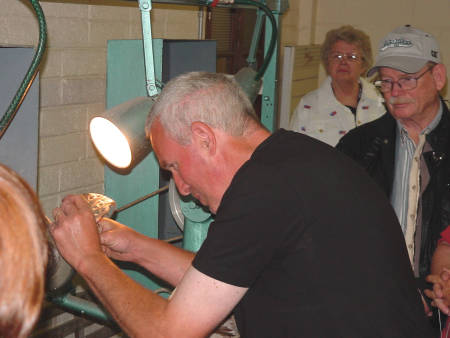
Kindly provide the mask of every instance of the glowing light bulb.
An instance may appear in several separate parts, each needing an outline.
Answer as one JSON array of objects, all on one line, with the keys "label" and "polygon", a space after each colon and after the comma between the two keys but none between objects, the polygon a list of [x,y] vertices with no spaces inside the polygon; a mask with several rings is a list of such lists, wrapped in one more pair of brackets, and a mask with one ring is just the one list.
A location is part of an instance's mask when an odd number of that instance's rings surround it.
[{"label": "glowing light bulb", "polygon": [[94,117],[90,123],[90,130],[91,138],[95,146],[104,158],[113,165],[119,168],[126,168],[130,165],[132,158],[130,145],[126,137],[113,123],[106,119],[101,117]]}]

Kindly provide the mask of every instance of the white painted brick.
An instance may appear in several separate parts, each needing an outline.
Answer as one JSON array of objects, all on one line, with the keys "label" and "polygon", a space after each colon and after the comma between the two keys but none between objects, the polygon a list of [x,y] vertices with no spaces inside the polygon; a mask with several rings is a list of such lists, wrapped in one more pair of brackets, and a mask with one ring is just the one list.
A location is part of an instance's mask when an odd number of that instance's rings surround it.
[{"label": "white painted brick", "polygon": [[15,16],[6,17],[5,25],[7,29],[7,43],[18,45],[33,46],[37,45],[39,38],[39,29],[37,20],[31,16],[27,17]]},{"label": "white painted brick", "polygon": [[53,106],[62,104],[62,79],[58,77],[53,78],[40,78],[40,106],[42,107]]},{"label": "white painted brick", "polygon": [[99,102],[103,102],[105,99],[105,92],[106,82],[104,78],[69,78],[63,79],[62,84],[62,96],[63,104],[83,104]]},{"label": "white painted brick", "polygon": [[[122,6],[108,6],[102,5],[104,6],[89,6],[89,19],[92,20],[124,21],[128,22],[130,18],[130,8]],[[139,11],[136,6],[137,14]]]},{"label": "white painted brick", "polygon": [[99,160],[95,159],[88,159],[86,160],[82,160],[77,162],[73,162],[61,168],[61,191],[66,191],[96,184],[98,184],[103,181],[103,166]]},{"label": "white painted brick", "polygon": [[94,75],[102,75],[106,74],[106,48],[84,48],[80,49],[66,49],[62,54],[62,72],[63,76],[71,76]]},{"label": "white painted brick", "polygon": [[198,32],[198,13],[197,8],[193,7],[186,7],[185,10],[178,9],[170,11],[169,19],[167,24],[165,34],[165,38],[174,39],[196,39]]},{"label": "white painted brick", "polygon": [[77,132],[86,131],[87,109],[85,105],[77,105],[73,106],[63,106],[42,108],[40,112],[40,137],[63,135],[70,133]]},{"label": "white painted brick", "polygon": [[104,194],[104,186],[102,182],[101,184],[97,184],[69,190],[66,191],[61,193],[60,196],[61,199],[70,194],[70,195],[74,195],[88,193],[97,193]]},{"label": "white painted brick", "polygon": [[[129,29],[129,38],[132,39],[142,39],[142,27],[139,21],[139,24],[137,24],[131,23]],[[156,37],[155,35],[154,28],[152,25],[152,37],[154,38]]]},{"label": "white painted brick", "polygon": [[[141,13],[138,6],[137,2],[136,1],[134,8],[129,8],[129,20],[131,23],[141,25]],[[152,14],[155,10],[156,3],[152,3],[152,8],[151,12]]]},{"label": "white painted brick", "polygon": [[96,149],[91,139],[89,137],[89,139],[86,143],[86,158],[91,159],[89,158],[93,158],[103,160],[101,156],[97,150]]},{"label": "white painted brick", "polygon": [[60,48],[65,47],[69,48],[80,47],[84,47],[88,45],[88,20],[81,18],[54,18],[47,22],[49,39],[48,40],[48,46],[52,48]]},{"label": "white painted brick", "polygon": [[[1,17],[0,15],[0,45],[5,44],[8,42],[8,38],[7,40],[8,34],[7,25],[7,21],[6,17]],[[3,0],[0,0],[1,1]]]},{"label": "white painted brick", "polygon": [[100,102],[96,103],[89,104],[85,107],[87,107],[87,112],[88,120],[89,120],[95,116],[96,116],[102,113],[106,110],[105,103],[103,102]]},{"label": "white painted brick", "polygon": [[91,46],[97,46],[105,48],[107,44],[107,40],[120,39],[129,39],[129,23],[125,22],[117,21],[119,22],[111,21],[90,21],[89,26],[89,42]]},{"label": "white painted brick", "polygon": [[61,18],[65,17],[70,18],[88,18],[88,8],[89,6],[81,4],[75,4],[67,3],[63,4],[61,3],[57,3],[41,2],[41,7],[43,8],[44,14],[47,20],[50,20],[55,17],[57,18]]},{"label": "white painted brick", "polygon": [[62,72],[62,51],[58,49],[52,48],[47,48],[40,65],[40,72],[41,78],[50,77],[56,77],[61,76]]},{"label": "white painted brick", "polygon": [[165,33],[167,27],[168,17],[170,10],[166,8],[171,5],[169,5],[155,4],[154,8],[151,13],[151,18],[153,35],[154,37],[158,36],[162,38],[164,37],[164,31]]},{"label": "white painted brick", "polygon": [[46,196],[58,194],[60,190],[59,188],[60,166],[56,165],[57,166],[39,167],[38,184],[38,192],[39,196]]},{"label": "white painted brick", "polygon": [[47,216],[52,220],[53,218],[52,212],[54,208],[58,207],[60,204],[61,200],[59,196],[57,195],[52,195],[54,196],[49,196],[40,198],[40,202],[44,213]]},{"label": "white painted brick", "polygon": [[47,137],[40,138],[39,157],[39,166],[41,167],[79,160],[85,157],[85,151],[86,133],[75,133],[61,136]]},{"label": "white painted brick", "polygon": [[30,15],[31,17],[31,10],[26,6],[24,2],[20,1],[2,0],[0,0],[0,16],[22,15]]}]

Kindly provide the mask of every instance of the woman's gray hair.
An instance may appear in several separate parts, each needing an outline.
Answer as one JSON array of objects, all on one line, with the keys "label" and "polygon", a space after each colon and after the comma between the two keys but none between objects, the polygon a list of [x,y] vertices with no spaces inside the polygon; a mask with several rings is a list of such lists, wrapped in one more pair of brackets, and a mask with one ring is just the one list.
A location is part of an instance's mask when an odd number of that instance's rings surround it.
[{"label": "woman's gray hair", "polygon": [[153,122],[158,119],[166,131],[180,144],[189,144],[191,140],[191,126],[193,122],[203,122],[210,126],[224,131],[233,136],[243,136],[249,127],[259,122],[252,105],[245,93],[231,75],[203,72],[191,72],[179,76],[168,82],[153,105],[147,119],[145,128],[147,136],[150,136],[150,129]]},{"label": "woman's gray hair", "polygon": [[362,56],[362,63],[363,69],[368,70],[371,66],[373,62],[372,54],[372,50],[369,36],[361,30],[357,29],[350,25],[345,25],[335,29],[331,30],[327,32],[326,36],[321,48],[321,59],[324,66],[328,73],[329,53],[336,42],[341,41],[357,46],[361,50]]}]

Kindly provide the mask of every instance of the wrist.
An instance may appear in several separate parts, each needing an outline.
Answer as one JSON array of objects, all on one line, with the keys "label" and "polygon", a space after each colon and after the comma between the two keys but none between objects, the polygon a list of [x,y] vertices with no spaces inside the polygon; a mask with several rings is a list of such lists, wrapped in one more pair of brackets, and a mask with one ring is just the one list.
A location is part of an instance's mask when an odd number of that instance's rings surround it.
[{"label": "wrist", "polygon": [[111,263],[111,261],[103,252],[99,252],[97,253],[93,253],[82,257],[77,267],[74,267],[81,276],[88,276],[93,273],[95,273],[98,271],[98,267],[102,264],[109,263]]}]

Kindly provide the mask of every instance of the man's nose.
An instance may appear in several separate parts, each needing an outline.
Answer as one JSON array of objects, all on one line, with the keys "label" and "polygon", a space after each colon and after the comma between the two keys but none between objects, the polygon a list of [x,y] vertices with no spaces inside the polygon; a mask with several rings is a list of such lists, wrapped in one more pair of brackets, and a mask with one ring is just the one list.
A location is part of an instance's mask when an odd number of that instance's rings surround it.
[{"label": "man's nose", "polygon": [[397,82],[393,82],[392,84],[391,95],[394,96],[398,96],[400,91],[402,91],[402,89],[399,83]]}]

